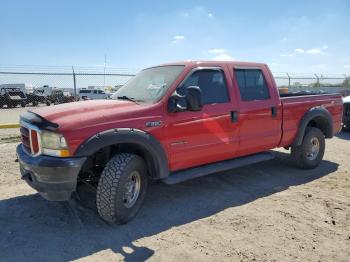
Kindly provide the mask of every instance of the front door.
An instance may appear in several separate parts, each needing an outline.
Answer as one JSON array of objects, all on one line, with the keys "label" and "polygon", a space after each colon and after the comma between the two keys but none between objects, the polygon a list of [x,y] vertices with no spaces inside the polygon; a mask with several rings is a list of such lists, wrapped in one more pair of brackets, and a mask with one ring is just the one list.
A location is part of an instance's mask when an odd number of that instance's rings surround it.
[{"label": "front door", "polygon": [[225,78],[225,69],[219,68],[202,68],[198,69],[194,69],[178,88],[176,92],[183,95],[187,86],[199,86],[202,92],[203,109],[198,112],[185,111],[173,113],[168,113],[167,121],[168,127],[168,135],[167,146],[170,158],[170,169],[173,171],[215,162],[233,157],[237,153],[238,147],[238,131],[237,124],[232,121],[231,116],[231,112],[237,109],[236,102],[231,99],[230,91],[232,84]]}]

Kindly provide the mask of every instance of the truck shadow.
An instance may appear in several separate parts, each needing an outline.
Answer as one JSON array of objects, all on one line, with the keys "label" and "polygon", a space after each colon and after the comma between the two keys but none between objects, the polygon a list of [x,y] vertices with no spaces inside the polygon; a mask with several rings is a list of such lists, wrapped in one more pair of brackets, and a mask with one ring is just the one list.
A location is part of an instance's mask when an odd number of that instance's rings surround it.
[{"label": "truck shadow", "polygon": [[0,201],[0,245],[1,261],[44,261],[48,258],[52,261],[66,261],[85,257],[109,249],[126,261],[143,261],[152,256],[155,251],[149,246],[139,245],[138,240],[159,234],[173,227],[180,226],[212,215],[229,208],[234,208],[286,189],[291,186],[304,184],[327,175],[337,170],[338,164],[324,160],[319,167],[313,170],[300,170],[293,167],[286,153],[277,152],[277,158],[270,161],[209,176],[170,186],[162,184],[155,184],[150,187],[144,206],[136,218],[127,225],[117,226],[109,226],[99,218],[94,211],[85,208],[79,205],[74,201],[59,203],[46,201],[36,194],[17,197]]},{"label": "truck shadow", "polygon": [[339,132],[337,135],[336,133],[336,137],[337,137],[344,140],[350,140],[350,131],[343,131]]}]

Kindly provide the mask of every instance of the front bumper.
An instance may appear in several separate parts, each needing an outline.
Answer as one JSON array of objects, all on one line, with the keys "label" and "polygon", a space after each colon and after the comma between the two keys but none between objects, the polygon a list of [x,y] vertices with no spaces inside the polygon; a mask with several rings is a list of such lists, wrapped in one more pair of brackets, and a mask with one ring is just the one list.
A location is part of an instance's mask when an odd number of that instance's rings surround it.
[{"label": "front bumper", "polygon": [[21,144],[18,145],[16,150],[20,166],[21,177],[33,188],[39,192],[41,196],[48,200],[55,201],[64,201],[70,199],[71,193],[75,191],[77,183],[77,178],[81,168],[87,157],[73,158],[60,158],[41,155],[36,157],[31,156],[25,152]]}]

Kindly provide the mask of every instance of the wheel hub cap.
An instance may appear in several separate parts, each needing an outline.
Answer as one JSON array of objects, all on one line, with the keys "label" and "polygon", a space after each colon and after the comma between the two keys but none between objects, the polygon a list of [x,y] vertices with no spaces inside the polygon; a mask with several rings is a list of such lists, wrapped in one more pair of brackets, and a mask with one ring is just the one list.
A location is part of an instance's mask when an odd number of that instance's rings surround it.
[{"label": "wheel hub cap", "polygon": [[124,206],[128,208],[131,208],[136,202],[138,198],[140,192],[141,182],[141,178],[139,172],[135,171],[133,171],[129,176],[127,181],[124,187],[124,194],[123,198]]},{"label": "wheel hub cap", "polygon": [[315,160],[317,158],[320,148],[319,140],[315,137],[313,138],[312,138],[310,142],[311,144],[309,151],[307,153],[307,159],[311,160]]}]

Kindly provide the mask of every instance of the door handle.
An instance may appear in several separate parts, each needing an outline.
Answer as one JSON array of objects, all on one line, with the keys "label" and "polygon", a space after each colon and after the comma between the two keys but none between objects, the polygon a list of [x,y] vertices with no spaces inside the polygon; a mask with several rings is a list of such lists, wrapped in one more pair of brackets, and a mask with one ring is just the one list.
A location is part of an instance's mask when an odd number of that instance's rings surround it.
[{"label": "door handle", "polygon": [[234,123],[238,121],[238,117],[239,113],[238,111],[231,111],[230,115],[231,113],[231,121]]},{"label": "door handle", "polygon": [[277,115],[277,110],[278,112],[277,107],[273,106],[272,108],[271,106],[271,113],[272,117],[276,117]]}]

